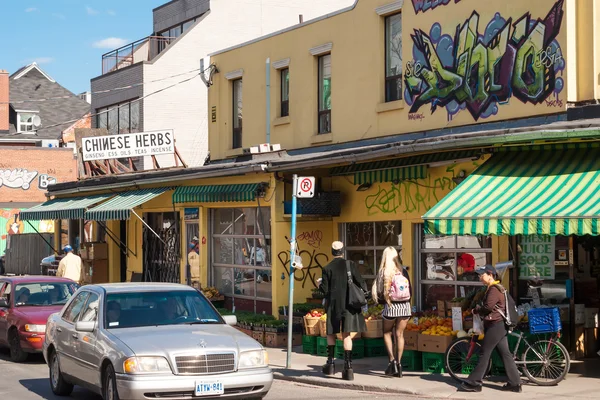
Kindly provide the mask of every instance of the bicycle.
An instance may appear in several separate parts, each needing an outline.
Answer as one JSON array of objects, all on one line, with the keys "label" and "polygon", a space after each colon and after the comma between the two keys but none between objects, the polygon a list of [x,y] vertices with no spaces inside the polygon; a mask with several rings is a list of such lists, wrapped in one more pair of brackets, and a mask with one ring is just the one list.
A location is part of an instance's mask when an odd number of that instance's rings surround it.
[{"label": "bicycle", "polygon": [[[552,386],[557,384],[565,378],[570,368],[570,358],[567,349],[559,342],[560,332],[551,334],[549,339],[537,339],[531,344],[522,332],[516,333],[512,331],[507,334],[518,339],[513,351],[513,358],[518,367],[530,381],[540,386]],[[478,363],[481,352],[481,345],[478,340],[478,334],[471,337],[465,337],[454,340],[449,346],[445,354],[445,366],[451,377],[459,382],[463,382],[473,370]],[[492,362],[491,358],[486,370],[486,377],[492,368]],[[519,351],[522,341],[525,347],[524,351]]]}]

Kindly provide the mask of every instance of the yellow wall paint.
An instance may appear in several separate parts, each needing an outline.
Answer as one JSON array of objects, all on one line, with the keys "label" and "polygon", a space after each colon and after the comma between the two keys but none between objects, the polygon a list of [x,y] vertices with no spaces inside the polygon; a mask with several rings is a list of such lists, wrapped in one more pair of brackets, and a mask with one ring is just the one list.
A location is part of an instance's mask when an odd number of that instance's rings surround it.
[{"label": "yellow wall paint", "polygon": [[[265,63],[268,57],[272,63],[289,58],[290,84],[290,117],[281,120],[279,99],[280,73],[271,68],[271,143],[280,143],[284,149],[302,148],[329,143],[346,142],[389,135],[445,128],[562,112],[566,111],[568,70],[558,72],[556,78],[562,79],[563,88],[558,95],[551,94],[538,104],[526,103],[516,98],[513,90],[510,98],[499,105],[495,115],[474,117],[466,108],[451,116],[441,104],[432,110],[431,104],[425,104],[411,113],[409,102],[384,103],[385,52],[384,43],[384,18],[375,12],[376,7],[389,4],[391,0],[359,0],[354,9],[325,19],[212,56],[210,61],[216,64],[220,71],[214,78],[215,83],[209,90],[209,108],[216,107],[218,120],[209,124],[209,139],[211,154],[216,160],[231,155],[232,85],[224,76],[229,72],[243,68],[243,111],[244,119],[243,148],[266,142]],[[532,19],[544,19],[556,2],[552,0],[512,0],[496,1],[464,0],[415,14],[412,1],[406,0],[402,11],[403,71],[405,75],[415,74],[416,69],[413,54],[415,30],[423,30],[426,34],[435,33],[432,27],[438,22],[443,35],[454,36],[457,26],[463,26],[474,13],[479,16],[478,27],[471,27],[482,35],[497,13],[513,22],[530,13]],[[553,48],[531,53],[534,64],[543,60],[550,65],[561,63],[567,54],[567,44],[574,43],[566,37],[575,33],[567,28],[567,14],[572,8],[578,11],[578,33],[589,38],[582,46],[588,50],[578,53],[577,74],[586,73],[578,82],[579,87],[591,86],[589,69],[594,70],[594,64],[582,66],[581,57],[590,58],[589,43],[594,43],[592,26],[595,22],[589,18],[580,19],[579,1],[562,6],[565,12],[557,39],[562,52]],[[317,135],[317,58],[308,51],[313,48],[331,42],[332,70],[332,135]],[[591,93],[581,92],[577,100],[591,99],[593,95],[593,87]],[[568,59],[568,65],[572,66],[574,61]],[[591,5],[591,0],[580,0]]]}]

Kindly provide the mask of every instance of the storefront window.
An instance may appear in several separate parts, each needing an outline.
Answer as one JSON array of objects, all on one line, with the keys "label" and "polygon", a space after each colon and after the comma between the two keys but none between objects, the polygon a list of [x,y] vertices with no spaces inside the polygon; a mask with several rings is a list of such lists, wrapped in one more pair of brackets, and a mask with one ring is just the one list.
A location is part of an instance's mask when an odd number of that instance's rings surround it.
[{"label": "storefront window", "polygon": [[258,208],[240,208],[218,209],[212,210],[211,235],[211,250],[212,282],[222,293],[229,296],[271,301],[272,295],[272,281],[270,249],[271,245],[270,228],[270,209],[263,207]]},{"label": "storefront window", "polygon": [[402,245],[401,221],[388,221],[384,222],[371,222],[347,223],[343,225],[343,235],[342,240],[346,246],[346,258],[355,262],[364,278],[371,284],[377,273],[380,264],[383,251],[386,247],[391,246],[395,248],[400,252]]},{"label": "storefront window", "polygon": [[481,286],[475,269],[492,263],[492,254],[491,237],[487,236],[428,235],[424,233],[422,224],[417,224],[415,234],[418,253],[418,276],[421,293],[419,300],[421,309],[426,309],[437,305],[438,300],[450,300],[457,297],[466,297]]},{"label": "storefront window", "polygon": [[189,284],[194,286],[198,286],[201,280],[200,271],[200,255],[199,212],[199,208],[185,208],[184,213],[187,250],[187,265],[188,269],[186,273],[186,278]]}]

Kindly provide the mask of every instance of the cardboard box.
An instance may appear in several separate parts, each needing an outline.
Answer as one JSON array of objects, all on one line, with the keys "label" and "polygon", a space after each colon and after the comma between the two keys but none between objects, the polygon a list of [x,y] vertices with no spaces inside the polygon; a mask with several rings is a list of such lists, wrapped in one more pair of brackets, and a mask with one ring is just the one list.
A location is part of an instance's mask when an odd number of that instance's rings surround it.
[{"label": "cardboard box", "polygon": [[90,260],[106,260],[108,257],[108,248],[107,243],[92,243],[91,246],[88,251],[88,255]]},{"label": "cardboard box", "polygon": [[[288,336],[287,333],[279,333],[265,332],[265,343],[266,347],[281,348],[287,347],[287,340]],[[292,346],[298,346],[302,344],[302,335],[298,333],[292,335]]]},{"label": "cardboard box", "polygon": [[597,308],[585,308],[585,328],[598,328],[599,326],[599,319],[598,315],[599,313],[599,309]]},{"label": "cardboard box", "polygon": [[585,357],[585,328],[582,326],[577,326],[575,330],[575,346],[574,353],[575,359],[580,359]]},{"label": "cardboard box", "polygon": [[446,316],[446,302],[442,300],[438,300],[437,303],[437,312],[439,317],[441,317],[445,318]]},{"label": "cardboard box", "polygon": [[409,350],[418,351],[419,348],[418,343],[418,339],[420,335],[418,332],[410,331],[406,331],[405,329],[404,334],[404,339],[405,343],[404,350]]},{"label": "cardboard box", "polygon": [[557,306],[559,309],[560,314],[561,322],[565,322],[569,323],[570,321],[570,305],[568,304],[562,304]]},{"label": "cardboard box", "polygon": [[448,336],[435,336],[419,334],[418,343],[419,351],[425,352],[436,353],[445,353],[448,347],[451,343],[454,337]]},{"label": "cardboard box", "polygon": [[585,324],[585,304],[575,304],[575,323],[576,325]]}]

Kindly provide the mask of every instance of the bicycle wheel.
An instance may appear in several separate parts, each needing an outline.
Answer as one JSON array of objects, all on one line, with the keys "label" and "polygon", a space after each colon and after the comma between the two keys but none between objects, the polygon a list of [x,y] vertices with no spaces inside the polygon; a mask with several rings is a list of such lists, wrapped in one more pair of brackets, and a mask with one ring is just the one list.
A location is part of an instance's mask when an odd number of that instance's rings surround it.
[{"label": "bicycle wheel", "polygon": [[566,349],[561,343],[547,340],[540,340],[535,342],[529,347],[528,347],[523,355],[523,371],[527,378],[538,385],[543,386],[550,386],[555,385],[564,379],[570,368],[570,360],[569,355]]},{"label": "bicycle wheel", "polygon": [[[457,339],[450,344],[445,354],[445,363],[446,371],[450,374],[452,378],[459,382],[463,382],[474,369],[477,364],[478,364],[481,352],[481,345],[477,342],[473,342],[473,350],[469,357],[469,353],[472,343],[470,338],[466,337]],[[491,358],[485,375],[487,376],[491,368]]]}]

